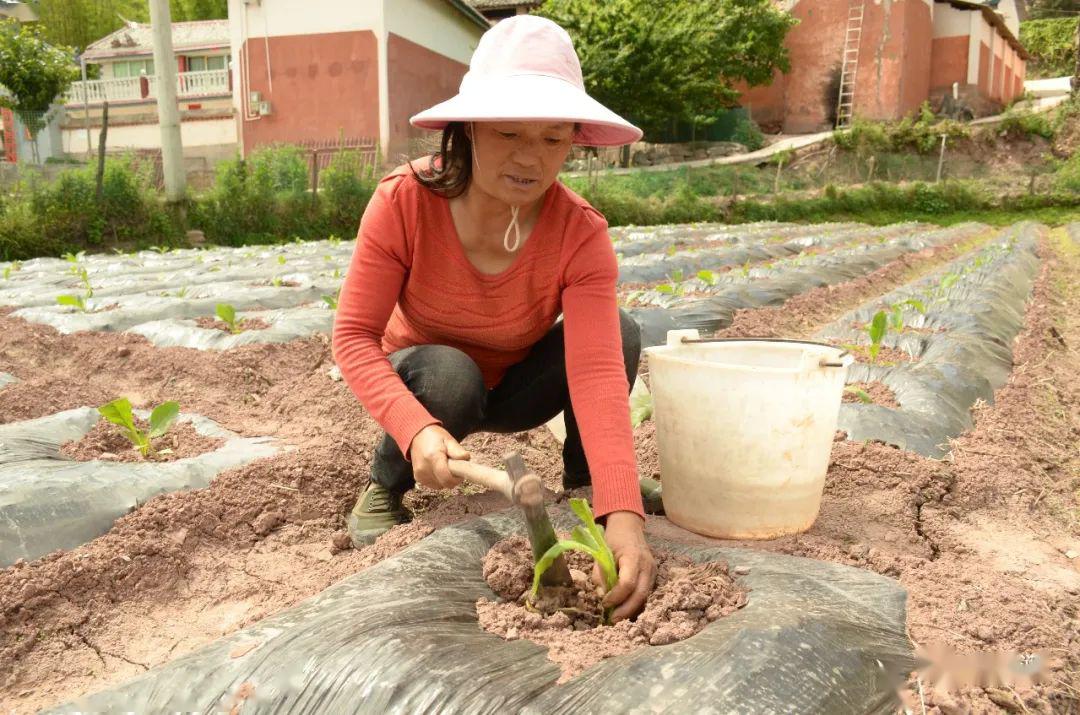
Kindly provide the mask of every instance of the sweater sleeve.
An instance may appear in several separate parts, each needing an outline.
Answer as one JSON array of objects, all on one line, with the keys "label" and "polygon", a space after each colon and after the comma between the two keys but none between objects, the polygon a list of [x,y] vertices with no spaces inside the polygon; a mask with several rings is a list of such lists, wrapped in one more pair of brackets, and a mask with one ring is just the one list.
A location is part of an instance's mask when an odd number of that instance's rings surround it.
[{"label": "sweater sleeve", "polygon": [[567,373],[570,396],[592,478],[594,510],[598,517],[617,511],[630,511],[645,516],[639,486],[629,407],[629,388],[622,352],[616,286],[618,267],[605,222],[599,216],[589,213],[583,226],[588,235],[582,238],[569,258],[564,271],[565,286],[562,295]]},{"label": "sweater sleeve", "polygon": [[373,418],[392,436],[407,459],[413,437],[426,426],[438,423],[409,390],[390,363],[382,348],[382,336],[399,297],[411,263],[411,256],[402,210],[396,199],[403,179],[386,179],[379,185],[363,215],[350,265],[340,292],[332,337],[333,353],[344,380]]}]

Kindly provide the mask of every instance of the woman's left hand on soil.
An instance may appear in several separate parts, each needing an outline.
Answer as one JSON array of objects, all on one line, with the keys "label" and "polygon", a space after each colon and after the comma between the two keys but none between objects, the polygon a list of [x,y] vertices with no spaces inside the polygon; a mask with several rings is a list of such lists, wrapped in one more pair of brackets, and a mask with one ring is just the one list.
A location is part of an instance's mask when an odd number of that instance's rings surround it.
[{"label": "woman's left hand on soil", "polygon": [[[615,557],[619,576],[618,584],[605,596],[604,605],[616,607],[612,615],[613,623],[639,614],[655,584],[656,566],[654,557],[644,537],[644,520],[634,512],[615,512],[607,516],[605,528],[606,540]],[[603,584],[603,578],[598,566],[594,566],[593,578],[596,583]]]}]

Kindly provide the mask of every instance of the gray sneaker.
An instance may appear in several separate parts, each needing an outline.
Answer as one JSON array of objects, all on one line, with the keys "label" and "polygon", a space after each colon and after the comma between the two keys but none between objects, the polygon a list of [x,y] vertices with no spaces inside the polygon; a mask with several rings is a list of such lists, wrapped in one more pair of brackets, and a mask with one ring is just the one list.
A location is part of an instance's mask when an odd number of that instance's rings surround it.
[{"label": "gray sneaker", "polygon": [[402,495],[392,493],[387,489],[372,482],[361,495],[347,519],[347,529],[355,547],[371,544],[380,536],[396,525],[407,523],[412,520],[412,515],[402,504]]}]

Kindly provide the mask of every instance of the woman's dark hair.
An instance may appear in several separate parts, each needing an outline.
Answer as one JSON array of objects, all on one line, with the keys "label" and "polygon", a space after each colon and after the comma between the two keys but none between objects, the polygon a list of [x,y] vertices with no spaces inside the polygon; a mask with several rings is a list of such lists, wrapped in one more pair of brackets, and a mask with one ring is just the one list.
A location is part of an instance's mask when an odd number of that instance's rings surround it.
[{"label": "woman's dark hair", "polygon": [[423,186],[447,198],[454,198],[461,195],[468,187],[472,172],[472,143],[467,133],[465,122],[450,122],[443,130],[439,152],[432,154],[428,168],[419,172],[410,164],[414,175]]}]

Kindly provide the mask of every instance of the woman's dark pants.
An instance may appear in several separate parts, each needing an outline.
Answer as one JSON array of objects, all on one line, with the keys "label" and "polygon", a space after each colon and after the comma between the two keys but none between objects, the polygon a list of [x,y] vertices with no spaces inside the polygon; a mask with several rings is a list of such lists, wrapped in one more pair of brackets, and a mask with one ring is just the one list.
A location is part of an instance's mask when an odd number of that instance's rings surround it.
[{"label": "woman's dark pants", "polygon": [[[563,445],[564,487],[571,488],[590,484],[589,471],[570,399],[566,372],[563,324],[561,320],[537,343],[523,361],[509,368],[501,382],[491,390],[486,389],[479,368],[471,358],[456,348],[438,345],[415,346],[390,354],[389,360],[405,384],[427,410],[458,441],[475,432],[514,433],[541,426],[563,411],[567,436]],[[385,434],[376,449],[371,468],[372,481],[393,492],[402,494],[415,486],[412,468],[393,439]],[[639,327],[628,314],[619,310],[624,363],[629,384],[633,386],[637,373],[641,349]]]}]

